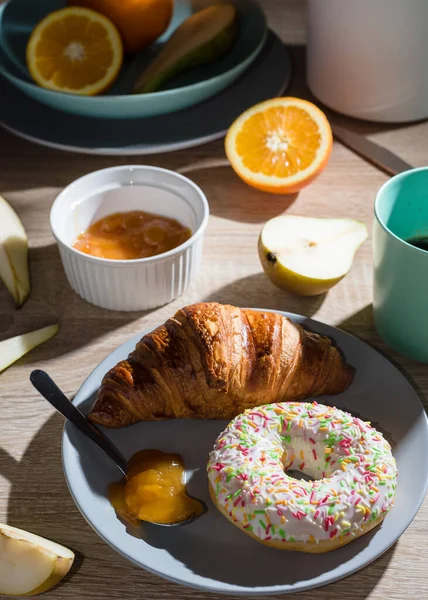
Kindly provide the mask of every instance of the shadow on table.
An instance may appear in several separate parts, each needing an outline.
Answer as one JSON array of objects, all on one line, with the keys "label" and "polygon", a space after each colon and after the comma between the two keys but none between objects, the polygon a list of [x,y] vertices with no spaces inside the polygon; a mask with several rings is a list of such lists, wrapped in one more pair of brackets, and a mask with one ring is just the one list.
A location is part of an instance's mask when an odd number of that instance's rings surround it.
[{"label": "shadow on table", "polygon": [[307,297],[301,297],[279,289],[272,284],[264,273],[261,272],[256,274],[237,280],[221,288],[209,296],[205,297],[200,301],[212,301],[239,306],[245,306],[251,308],[271,309],[291,312],[308,316],[314,315],[322,305],[325,299],[325,294],[319,296]]},{"label": "shadow on table", "polygon": [[30,251],[30,264],[32,279],[32,290],[28,301],[20,311],[9,315],[2,321],[0,335],[5,338],[56,323],[60,324],[60,333],[48,343],[39,347],[28,357],[24,357],[21,364],[45,361],[83,347],[95,339],[137,320],[150,313],[150,311],[132,312],[122,312],[106,310],[90,304],[80,298],[69,285],[63,269],[57,246],[53,245],[35,248]]},{"label": "shadow on table", "polygon": [[374,323],[373,312],[373,308],[372,304],[369,304],[354,314],[341,321],[337,326],[345,331],[370,342],[371,338],[375,341],[376,337],[380,342],[380,339],[377,335]]},{"label": "shadow on table", "polygon": [[[78,178],[96,170],[122,165],[137,164],[159,166],[170,168],[177,163],[176,153],[146,156],[107,156],[83,154],[77,151],[66,151],[35,144],[22,138],[18,140],[13,134],[1,128],[0,133],[0,160],[5,163],[11,156],[11,149],[20,155],[12,159],[18,160],[23,164],[31,164],[31,175],[26,176],[26,171],[18,171],[11,173],[2,172],[2,193],[14,192],[28,189],[51,188],[62,188],[68,185]],[[183,162],[189,157],[194,156],[195,149],[183,151]]]},{"label": "shadow on table", "polygon": [[33,438],[20,461],[16,460],[0,447],[0,475],[11,483],[7,513],[7,523],[14,526],[60,543],[73,550],[75,554],[75,561],[70,571],[60,584],[62,585],[71,579],[80,569],[83,563],[83,556],[76,547],[79,538],[70,526],[69,516],[77,511],[64,480],[60,457],[61,453],[60,444],[63,420],[61,416],[55,413],[46,421]]},{"label": "shadow on table", "polygon": [[223,154],[223,159],[221,154],[215,158],[192,161],[184,165],[179,170],[191,179],[206,192],[210,207],[210,213],[226,219],[247,223],[264,223],[268,220],[283,213],[296,201],[298,194],[280,195],[272,194],[258,190],[246,184],[238,177],[225,159]]},{"label": "shadow on table", "polygon": [[373,314],[373,306],[370,304],[354,314],[348,317],[343,321],[338,323],[337,327],[359,338],[372,347],[390,361],[411,384],[418,395],[426,411],[428,411],[427,401],[428,402],[418,380],[414,377],[412,372],[417,368],[420,374],[421,363],[406,358],[402,356],[385,344],[376,331]]}]

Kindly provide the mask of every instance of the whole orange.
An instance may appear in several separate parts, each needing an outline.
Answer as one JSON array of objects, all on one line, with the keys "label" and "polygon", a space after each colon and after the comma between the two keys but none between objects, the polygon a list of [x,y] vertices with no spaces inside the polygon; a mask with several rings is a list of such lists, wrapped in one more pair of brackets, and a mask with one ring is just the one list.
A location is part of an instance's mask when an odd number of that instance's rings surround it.
[{"label": "whole orange", "polygon": [[67,4],[83,6],[102,13],[115,24],[122,36],[125,52],[130,53],[135,53],[152,44],[167,28],[170,22],[173,10],[173,0],[69,0]]}]

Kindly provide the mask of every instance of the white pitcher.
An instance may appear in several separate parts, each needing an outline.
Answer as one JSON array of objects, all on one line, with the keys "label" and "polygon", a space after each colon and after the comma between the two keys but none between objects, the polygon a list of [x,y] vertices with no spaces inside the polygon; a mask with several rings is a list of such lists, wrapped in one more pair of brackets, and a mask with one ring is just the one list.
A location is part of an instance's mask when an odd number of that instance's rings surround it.
[{"label": "white pitcher", "polygon": [[308,34],[307,79],[311,91],[322,103],[339,112],[355,117],[372,121],[391,122],[403,122],[428,118],[428,0],[309,0],[308,11]]}]

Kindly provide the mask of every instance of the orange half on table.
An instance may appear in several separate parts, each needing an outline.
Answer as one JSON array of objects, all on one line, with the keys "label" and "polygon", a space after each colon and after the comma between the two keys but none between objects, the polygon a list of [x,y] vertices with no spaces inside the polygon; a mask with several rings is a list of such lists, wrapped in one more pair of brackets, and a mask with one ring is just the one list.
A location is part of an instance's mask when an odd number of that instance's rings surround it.
[{"label": "orange half on table", "polygon": [[226,154],[234,170],[247,184],[264,191],[281,194],[295,193],[312,181],[326,166],[332,149],[332,132],[327,119],[323,112],[310,102],[298,98],[284,97],[265,101],[247,110],[231,125],[226,138]]},{"label": "orange half on table", "polygon": [[33,79],[42,87],[57,91],[90,96],[98,94],[110,86],[116,78],[123,62],[123,49],[121,37],[116,27],[109,19],[97,12],[86,8],[70,7],[50,13],[35,27],[28,42],[26,55],[28,68]]}]

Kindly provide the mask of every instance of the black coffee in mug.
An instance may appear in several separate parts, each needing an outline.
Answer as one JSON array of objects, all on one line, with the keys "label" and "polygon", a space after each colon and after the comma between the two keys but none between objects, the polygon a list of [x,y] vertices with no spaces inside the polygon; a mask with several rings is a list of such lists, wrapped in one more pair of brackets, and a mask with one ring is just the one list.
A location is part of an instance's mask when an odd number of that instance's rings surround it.
[{"label": "black coffee in mug", "polygon": [[423,250],[428,251],[428,235],[424,235],[426,236],[419,236],[411,238],[407,240],[406,239],[407,243],[411,244],[411,245]]}]

